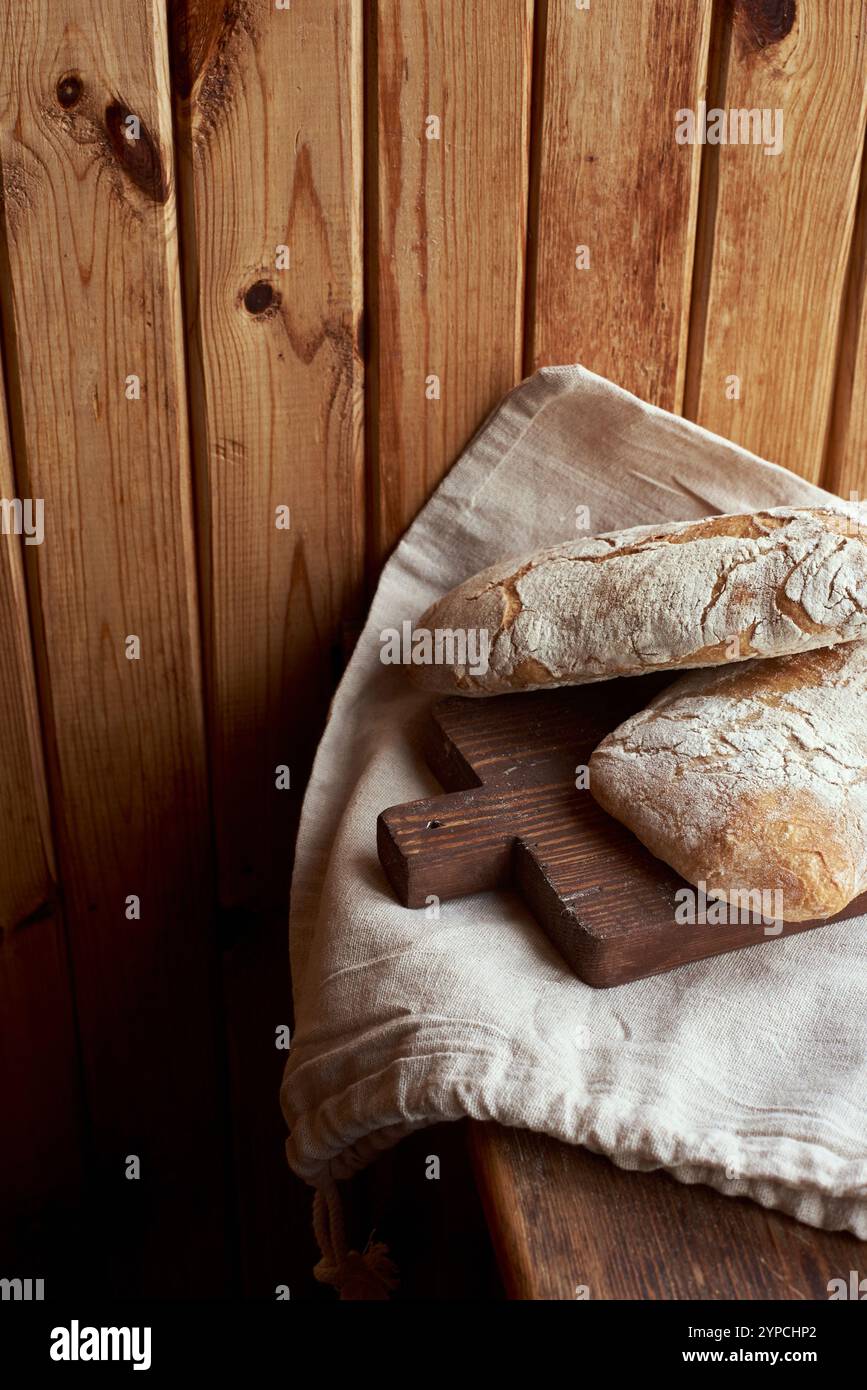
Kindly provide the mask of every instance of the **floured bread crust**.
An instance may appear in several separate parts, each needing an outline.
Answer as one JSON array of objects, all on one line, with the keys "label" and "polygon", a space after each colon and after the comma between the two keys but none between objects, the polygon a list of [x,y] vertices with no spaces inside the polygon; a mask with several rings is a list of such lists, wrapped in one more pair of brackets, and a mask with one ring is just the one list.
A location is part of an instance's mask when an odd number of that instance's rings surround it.
[{"label": "floured bread crust", "polygon": [[416,628],[445,631],[485,630],[491,644],[485,671],[465,665],[422,665],[412,669],[416,681],[430,690],[477,695],[584,683],[659,669],[705,666],[792,653],[867,636],[867,529],[851,516],[832,510],[779,509],[638,528],[565,543],[521,561],[496,565],[460,585],[426,611]]},{"label": "floured bread crust", "polygon": [[833,916],[867,888],[867,642],[860,641],[793,656],[692,673],[683,677],[603,740],[590,759],[589,789],[602,807],[630,828],[651,851],[693,884],[704,883],[709,895],[730,899],[731,892],[781,891],[783,921],[806,921]]}]

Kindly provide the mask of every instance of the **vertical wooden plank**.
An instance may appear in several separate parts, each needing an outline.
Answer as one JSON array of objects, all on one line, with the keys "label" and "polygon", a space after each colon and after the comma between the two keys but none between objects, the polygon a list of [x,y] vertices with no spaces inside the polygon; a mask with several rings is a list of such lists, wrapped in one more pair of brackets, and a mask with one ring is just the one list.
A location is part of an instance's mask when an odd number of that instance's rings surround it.
[{"label": "vertical wooden plank", "polygon": [[[289,1258],[309,1224],[309,1199],[292,1202],[284,1165],[282,1120],[274,1103],[285,1054],[275,1048],[275,1026],[290,1021],[285,920],[294,815],[330,697],[343,624],[357,612],[363,576],[364,500],[362,313],[362,161],[363,107],[362,0],[297,0],[282,10],[269,1],[178,0],[173,6],[173,69],[178,118],[194,442],[200,496],[200,560],[206,598],[206,667],[220,900],[227,914],[224,971],[235,1149],[241,1210],[241,1256],[247,1294],[272,1298],[276,1284],[289,1282]],[[277,767],[290,768],[292,791],[277,789]],[[289,529],[276,527],[278,506],[289,508]]]},{"label": "vertical wooden plank", "polygon": [[[22,543],[30,549],[40,545],[40,510],[35,499],[21,497],[16,488],[9,447],[5,399],[0,375],[0,609],[0,726],[3,730],[3,747],[0,759],[0,891],[0,934],[11,933],[27,918],[39,916],[54,905],[54,869],[47,795],[44,773],[22,561]],[[17,517],[15,501],[23,506]],[[28,540],[22,528],[25,524],[30,534]]]},{"label": "vertical wooden plank", "polygon": [[[358,342],[362,304],[362,140],[363,112],[361,0],[298,0],[280,10],[269,0],[180,0],[173,8],[185,229],[194,436],[203,505],[200,532],[207,604],[208,695],[221,901],[226,906],[285,907],[290,869],[291,794],[277,787],[277,768],[288,765],[293,788],[300,789],[326,713],[343,623],[358,604],[363,567],[363,364]],[[288,509],[289,525],[278,527],[278,508]]]},{"label": "vertical wooden plank", "polygon": [[[0,494],[4,502],[0,555],[0,723],[4,735],[0,766],[0,1095],[3,1099],[3,1142],[0,1146],[0,1248],[8,1259],[24,1247],[28,1225],[54,1200],[74,1194],[80,1175],[81,1107],[72,996],[61,920],[56,901],[53,858],[21,554],[13,503],[18,497],[9,451],[5,400],[0,388]],[[38,509],[28,522],[32,543],[39,544]]]},{"label": "vertical wooden plank", "polygon": [[862,158],[861,186],[844,301],[836,380],[823,485],[845,497],[855,494],[862,502],[867,498],[867,152]]},{"label": "vertical wooden plank", "polygon": [[[112,1246],[118,1293],[218,1293],[223,1276],[223,1180],[208,934],[210,907],[204,749],[165,18],[162,0],[80,0],[71,19],[63,7],[4,4],[0,10],[0,148],[4,195],[6,321],[16,465],[30,495],[45,498],[46,540],[30,561],[42,702],[47,728],[51,788],[78,1001],[83,1058],[100,1175],[92,1228]],[[130,1154],[142,1160],[138,1182],[125,1177]]]},{"label": "vertical wooden plank", "polygon": [[628,7],[595,4],[579,10],[573,0],[547,0],[537,207],[534,211],[533,256],[536,265],[529,367],[577,361],[663,408],[679,411],[683,397],[700,149],[676,145],[675,111],[696,105],[704,92],[710,28],[711,0],[652,0]]},{"label": "vertical wooden plank", "polygon": [[370,223],[372,329],[371,458],[373,506],[371,546],[374,566],[384,558],[488,412],[521,375],[532,42],[532,0],[479,0],[468,6],[446,0],[378,0],[371,24],[370,61],[376,64],[371,90],[369,170],[380,180]]},{"label": "vertical wooden plank", "polygon": [[691,357],[687,412],[704,425],[817,482],[820,476],[829,420],[843,291],[853,226],[867,106],[867,6],[863,0],[798,0],[774,5],[735,0],[724,39],[719,88],[708,95],[711,109],[769,112],[768,136],[773,136],[772,113],[782,112],[782,152],[767,155],[774,142],[707,145],[705,159],[708,187],[702,213],[711,221],[704,234],[711,262],[696,274],[701,299]]}]

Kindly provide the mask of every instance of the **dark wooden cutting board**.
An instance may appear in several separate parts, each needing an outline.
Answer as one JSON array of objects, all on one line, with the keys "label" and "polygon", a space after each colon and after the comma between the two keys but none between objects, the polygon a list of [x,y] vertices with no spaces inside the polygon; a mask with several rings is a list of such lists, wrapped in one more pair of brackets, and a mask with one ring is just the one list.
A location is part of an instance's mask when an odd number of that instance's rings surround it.
[{"label": "dark wooden cutting board", "polygon": [[[428,761],[447,793],[392,807],[378,817],[377,836],[380,861],[399,900],[408,907],[423,908],[433,895],[442,900],[503,886],[515,886],[575,973],[591,986],[608,987],[669,970],[692,961],[757,944],[772,946],[775,941],[826,924],[822,922],[786,923],[780,935],[768,935],[762,921],[684,924],[675,920],[677,890],[691,886],[643,846],[633,834],[598,807],[588,790],[576,789],[576,774],[603,736],[641,707],[672,678],[667,674],[558,690],[480,699],[449,698],[434,706],[426,750]],[[830,921],[841,921],[867,910],[867,893]]]}]

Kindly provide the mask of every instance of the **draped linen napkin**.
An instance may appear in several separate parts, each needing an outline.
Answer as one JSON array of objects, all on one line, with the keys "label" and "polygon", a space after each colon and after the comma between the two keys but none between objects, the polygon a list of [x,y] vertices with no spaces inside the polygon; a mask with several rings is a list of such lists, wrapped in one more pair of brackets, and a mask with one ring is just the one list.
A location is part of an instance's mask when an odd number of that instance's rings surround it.
[{"label": "draped linen napkin", "polygon": [[841,504],[811,484],[682,419],[648,405],[579,366],[544,369],[512,391],[479,431],[385,566],[361,639],[335,697],[304,804],[293,879],[290,938],[297,1022],[282,1089],[290,1166],[315,1186],[346,1176],[415,1128],[468,1115],[547,1133],[605,1154],[625,1169],[664,1168],[686,1183],[700,1182],[790,1213],[804,1222],[867,1237],[867,939],[865,918],[749,948],[608,991],[593,990],[572,975],[517,895],[498,891],[441,903],[438,919],[398,905],[378,863],[374,823],[383,807],[439,791],[419,752],[417,735],[432,701],[411,687],[404,668],[381,663],[381,633],[419,616],[435,597],[491,563],[575,537],[577,508],[590,508],[589,532],[782,505]]}]

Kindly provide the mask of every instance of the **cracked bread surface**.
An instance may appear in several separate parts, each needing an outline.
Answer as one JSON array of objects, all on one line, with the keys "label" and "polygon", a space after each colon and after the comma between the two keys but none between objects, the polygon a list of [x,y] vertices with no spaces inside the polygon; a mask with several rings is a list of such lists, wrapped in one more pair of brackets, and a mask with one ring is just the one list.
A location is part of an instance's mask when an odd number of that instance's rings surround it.
[{"label": "cracked bread surface", "polygon": [[794,653],[867,636],[867,534],[841,502],[841,510],[776,508],[758,512],[636,528],[563,543],[527,558],[496,564],[462,584],[429,607],[416,626],[428,630],[486,630],[491,640],[486,672],[473,671],[466,665],[423,665],[411,669],[416,683],[437,692],[483,695],[591,682],[655,670],[700,667]]},{"label": "cracked bread surface", "polygon": [[703,883],[709,896],[729,899],[730,894],[780,890],[783,921],[807,921],[834,916],[867,888],[867,642],[858,641],[790,656],[694,672],[679,679],[602,741],[590,759],[589,788],[600,806],[626,826],[656,855],[694,885]]}]

